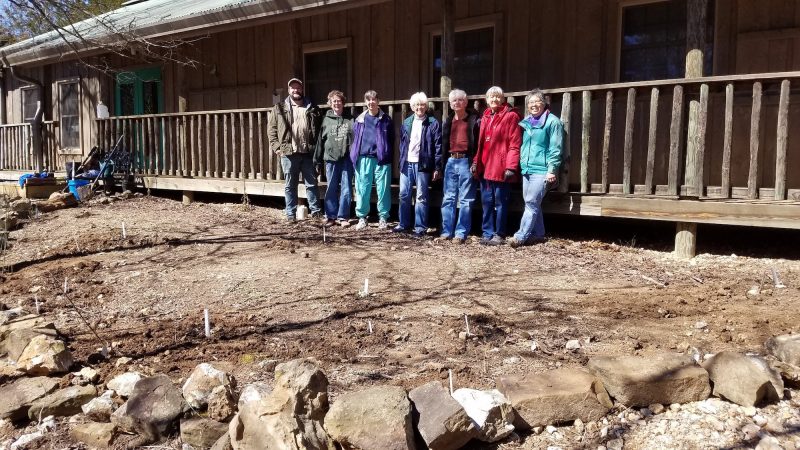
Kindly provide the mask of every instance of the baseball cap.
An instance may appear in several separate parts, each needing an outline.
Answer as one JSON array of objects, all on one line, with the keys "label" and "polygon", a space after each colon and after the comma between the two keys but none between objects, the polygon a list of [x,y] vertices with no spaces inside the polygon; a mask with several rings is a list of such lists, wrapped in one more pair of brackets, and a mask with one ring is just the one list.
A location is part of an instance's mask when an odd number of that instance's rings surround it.
[{"label": "baseball cap", "polygon": [[289,87],[292,83],[296,82],[300,84],[302,86],[304,85],[303,81],[298,78],[294,77],[296,78],[291,78],[287,83],[287,87]]}]

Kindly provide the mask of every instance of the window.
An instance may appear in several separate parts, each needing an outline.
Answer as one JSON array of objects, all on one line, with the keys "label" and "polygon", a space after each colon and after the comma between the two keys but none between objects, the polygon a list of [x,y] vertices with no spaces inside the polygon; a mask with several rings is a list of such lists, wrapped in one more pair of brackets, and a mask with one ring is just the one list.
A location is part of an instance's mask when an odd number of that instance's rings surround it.
[{"label": "window", "polygon": [[79,96],[79,81],[73,81],[63,82],[58,84],[60,144],[62,150],[75,150],[80,148],[80,119]]},{"label": "window", "polygon": [[39,90],[34,87],[27,87],[22,89],[22,116],[24,122],[32,121],[35,116],[37,109],[37,102],[40,100],[39,95]]},{"label": "window", "polygon": [[312,99],[315,103],[324,104],[327,100],[327,94],[334,89],[348,92],[348,79],[347,72],[348,62],[347,47],[317,51],[310,50],[304,53],[304,66],[305,74],[304,85],[305,95]]},{"label": "window", "polygon": [[[494,27],[483,28],[456,32],[454,46],[454,71],[452,83],[453,88],[459,88],[470,94],[483,93],[493,82]],[[439,92],[439,81],[441,77],[442,60],[441,49],[442,36],[440,34],[432,36],[433,64],[432,92]]]},{"label": "window", "polygon": [[[625,7],[622,10],[622,29],[620,59],[620,82],[679,78],[683,78],[685,74],[687,19],[687,0],[670,0]],[[710,5],[707,16],[706,47],[704,51],[704,73],[710,74],[712,69],[713,29],[713,5]]]}]

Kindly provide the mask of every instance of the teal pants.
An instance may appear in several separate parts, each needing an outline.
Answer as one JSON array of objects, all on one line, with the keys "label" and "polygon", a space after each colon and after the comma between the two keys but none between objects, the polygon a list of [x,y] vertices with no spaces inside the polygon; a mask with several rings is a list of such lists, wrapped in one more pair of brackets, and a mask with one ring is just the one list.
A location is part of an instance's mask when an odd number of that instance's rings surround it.
[{"label": "teal pants", "polygon": [[370,207],[371,191],[373,183],[376,185],[378,214],[381,219],[388,220],[391,203],[391,165],[377,165],[377,158],[359,156],[355,170],[356,214],[358,218],[365,218],[369,215]]}]

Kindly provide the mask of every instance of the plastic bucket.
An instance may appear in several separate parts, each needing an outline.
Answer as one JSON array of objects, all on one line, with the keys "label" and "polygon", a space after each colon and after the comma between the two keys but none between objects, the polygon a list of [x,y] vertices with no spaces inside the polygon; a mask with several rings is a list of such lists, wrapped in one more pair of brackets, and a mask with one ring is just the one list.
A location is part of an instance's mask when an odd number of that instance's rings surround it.
[{"label": "plastic bucket", "polygon": [[67,182],[68,189],[79,202],[81,199],[78,189],[79,187],[89,185],[91,182],[91,180],[81,179],[72,179]]}]

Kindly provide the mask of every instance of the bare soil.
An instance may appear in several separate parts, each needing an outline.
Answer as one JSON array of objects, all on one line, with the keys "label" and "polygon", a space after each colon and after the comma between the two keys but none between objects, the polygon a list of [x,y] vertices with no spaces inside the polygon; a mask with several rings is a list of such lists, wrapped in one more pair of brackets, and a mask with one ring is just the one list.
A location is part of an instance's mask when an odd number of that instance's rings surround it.
[{"label": "bare soil", "polygon": [[[10,234],[12,247],[3,253],[0,298],[5,306],[34,308],[35,298],[67,339],[77,362],[98,368],[104,380],[130,369],[166,373],[179,382],[200,362],[212,362],[231,371],[241,386],[254,381],[273,381],[267,360],[317,357],[329,377],[332,402],[340,393],[378,384],[396,384],[410,389],[433,379],[447,383],[448,369],[452,369],[455,387],[494,388],[497,376],[583,364],[593,355],[642,354],[660,351],[711,353],[730,349],[761,352],[764,340],[773,335],[800,331],[800,262],[791,260],[703,254],[690,261],[675,259],[668,253],[592,240],[574,241],[557,237],[539,245],[517,249],[415,239],[372,227],[364,231],[337,227],[326,231],[310,221],[287,225],[277,209],[238,204],[197,203],[187,206],[165,198],[138,197],[107,203],[98,202],[41,216]],[[111,360],[98,360],[96,353],[105,341],[114,347]],[[213,335],[204,337],[203,310],[209,309]],[[565,351],[566,341],[579,338],[582,349]],[[119,356],[134,358],[130,366],[116,367],[114,363]],[[775,288],[771,274],[774,268],[787,288]],[[369,295],[360,296],[366,277],[369,281]],[[468,323],[471,335],[461,340]]]}]

